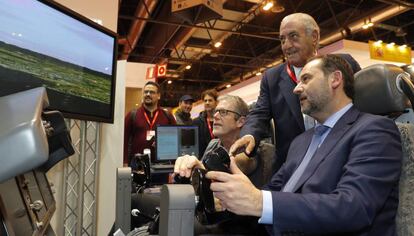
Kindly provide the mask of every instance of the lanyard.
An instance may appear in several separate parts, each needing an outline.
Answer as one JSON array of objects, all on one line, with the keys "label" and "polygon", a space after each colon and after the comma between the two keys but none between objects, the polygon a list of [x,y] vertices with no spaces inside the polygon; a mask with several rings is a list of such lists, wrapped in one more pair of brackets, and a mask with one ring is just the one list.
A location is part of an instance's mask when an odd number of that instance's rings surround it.
[{"label": "lanyard", "polygon": [[159,110],[156,111],[158,112],[156,112],[152,121],[151,123],[149,119],[149,118],[145,110],[144,111],[144,115],[149,126],[149,129],[152,130],[159,113]]},{"label": "lanyard", "polygon": [[298,81],[295,74],[290,68],[290,64],[288,62],[286,65],[286,69],[288,74],[292,81],[296,84],[298,83]]},{"label": "lanyard", "polygon": [[213,134],[212,129],[209,118],[208,117],[206,118],[209,131],[211,139],[214,139],[214,135]]}]

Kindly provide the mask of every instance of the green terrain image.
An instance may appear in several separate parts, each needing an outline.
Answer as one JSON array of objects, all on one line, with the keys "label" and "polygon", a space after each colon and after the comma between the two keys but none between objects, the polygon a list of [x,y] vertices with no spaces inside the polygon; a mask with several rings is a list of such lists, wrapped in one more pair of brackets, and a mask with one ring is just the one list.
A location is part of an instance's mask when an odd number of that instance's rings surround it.
[{"label": "green terrain image", "polygon": [[72,95],[107,104],[110,104],[111,92],[111,76],[103,73],[91,70],[87,68],[59,60],[55,58],[2,42],[0,40],[0,66],[7,69],[26,73],[40,80],[43,86],[61,93]]}]

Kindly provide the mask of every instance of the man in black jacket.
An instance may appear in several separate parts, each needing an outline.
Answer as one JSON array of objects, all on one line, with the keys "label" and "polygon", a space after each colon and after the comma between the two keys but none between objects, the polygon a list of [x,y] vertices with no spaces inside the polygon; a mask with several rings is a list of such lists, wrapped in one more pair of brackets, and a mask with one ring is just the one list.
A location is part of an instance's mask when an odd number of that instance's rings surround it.
[{"label": "man in black jacket", "polygon": [[199,154],[198,158],[202,157],[207,146],[210,140],[214,138],[213,131],[213,119],[214,111],[217,105],[217,101],[218,95],[217,91],[215,89],[211,89],[203,92],[201,98],[204,103],[204,109],[196,119],[194,119],[193,124],[199,126]]},{"label": "man in black jacket", "polygon": [[191,117],[191,113],[192,105],[194,101],[193,97],[189,95],[184,95],[180,98],[179,102],[179,106],[175,113],[174,114],[177,124],[182,125],[191,125],[193,121],[192,121]]}]

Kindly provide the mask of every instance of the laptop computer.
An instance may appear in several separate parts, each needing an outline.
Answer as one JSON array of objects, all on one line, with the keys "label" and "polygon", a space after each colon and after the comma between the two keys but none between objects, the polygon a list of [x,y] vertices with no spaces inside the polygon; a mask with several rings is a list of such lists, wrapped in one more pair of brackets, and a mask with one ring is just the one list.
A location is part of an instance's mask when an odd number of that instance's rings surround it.
[{"label": "laptop computer", "polygon": [[156,142],[155,155],[156,153],[155,163],[151,164],[151,168],[156,169],[166,169],[173,168],[175,161],[179,156],[186,155],[193,155],[198,157],[199,153],[198,126],[172,125],[158,125],[156,128],[156,135],[155,133]]}]

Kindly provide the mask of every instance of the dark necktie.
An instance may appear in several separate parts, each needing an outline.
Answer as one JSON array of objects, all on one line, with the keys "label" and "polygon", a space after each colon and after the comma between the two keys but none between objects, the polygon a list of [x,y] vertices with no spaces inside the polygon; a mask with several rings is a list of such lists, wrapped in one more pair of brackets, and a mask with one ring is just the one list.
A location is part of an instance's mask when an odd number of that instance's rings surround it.
[{"label": "dark necktie", "polygon": [[312,140],[304,157],[302,161],[298,167],[288,181],[284,187],[282,191],[285,192],[292,192],[295,186],[300,178],[304,172],[309,163],[319,146],[323,135],[329,128],[328,126],[321,125],[316,127],[315,126],[314,134],[312,138]]}]

